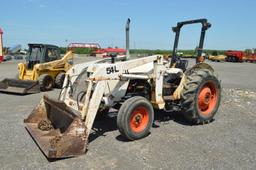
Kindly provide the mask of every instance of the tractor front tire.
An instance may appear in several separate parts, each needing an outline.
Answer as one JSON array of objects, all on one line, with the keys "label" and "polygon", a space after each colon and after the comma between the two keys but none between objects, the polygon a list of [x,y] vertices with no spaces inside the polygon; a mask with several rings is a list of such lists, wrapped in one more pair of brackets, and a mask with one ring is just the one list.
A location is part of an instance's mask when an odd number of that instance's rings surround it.
[{"label": "tractor front tire", "polygon": [[146,98],[139,96],[134,96],[125,101],[120,108],[117,117],[117,126],[121,134],[121,135],[130,140],[135,140],[146,137],[150,132],[151,127],[152,127],[154,116],[154,112],[153,108],[151,104]]},{"label": "tractor front tire", "polygon": [[58,74],[55,79],[55,86],[58,88],[62,88],[65,77],[65,73],[62,72]]},{"label": "tractor front tire", "polygon": [[40,90],[43,91],[48,91],[52,89],[53,87],[53,83],[54,85],[53,79],[50,75],[46,74],[43,74],[39,76],[39,82]]},{"label": "tractor front tire", "polygon": [[219,80],[216,77],[212,72],[206,69],[202,69],[198,70],[195,70],[188,75],[186,84],[182,93],[182,100],[181,98],[182,105],[182,111],[184,115],[185,118],[189,121],[194,124],[203,124],[211,122],[219,107],[221,98],[221,88]]}]

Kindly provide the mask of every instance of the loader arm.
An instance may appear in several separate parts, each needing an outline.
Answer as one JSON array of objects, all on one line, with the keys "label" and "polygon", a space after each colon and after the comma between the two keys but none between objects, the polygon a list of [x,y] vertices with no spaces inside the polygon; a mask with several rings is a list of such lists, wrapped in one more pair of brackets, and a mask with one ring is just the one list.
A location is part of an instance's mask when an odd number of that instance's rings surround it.
[{"label": "loader arm", "polygon": [[19,78],[19,79],[23,79],[25,74],[26,74],[26,69],[27,71],[26,64],[24,63],[19,63],[18,66],[19,74],[18,72]]},{"label": "loader arm", "polygon": [[[91,100],[88,97],[87,102],[77,104],[78,96],[81,93],[87,92],[85,96],[90,96],[92,95],[87,93],[90,86],[90,81],[95,82],[104,81],[108,84],[104,92],[104,100],[108,107],[111,107],[115,102],[120,100],[125,95],[128,84],[130,79],[141,79],[148,80],[154,76],[152,71],[154,67],[154,61],[157,62],[163,58],[160,54],[146,57],[130,60],[124,62],[108,63],[102,62],[100,61],[85,63],[73,66],[67,73],[64,82],[63,89],[60,95],[59,99],[67,104],[66,105],[79,112],[81,112],[81,109],[77,107],[83,107],[84,103],[87,103]],[[83,119],[87,113],[85,108],[82,114]],[[157,81],[161,81],[159,78]],[[91,90],[88,91],[91,92]]]},{"label": "loader arm", "polygon": [[61,59],[45,63],[39,64],[34,67],[34,69],[36,69],[40,71],[42,70],[53,69],[60,69],[64,67],[64,70],[67,71],[71,66],[68,61],[68,60],[72,60],[73,58],[73,53],[72,51],[68,51]]}]

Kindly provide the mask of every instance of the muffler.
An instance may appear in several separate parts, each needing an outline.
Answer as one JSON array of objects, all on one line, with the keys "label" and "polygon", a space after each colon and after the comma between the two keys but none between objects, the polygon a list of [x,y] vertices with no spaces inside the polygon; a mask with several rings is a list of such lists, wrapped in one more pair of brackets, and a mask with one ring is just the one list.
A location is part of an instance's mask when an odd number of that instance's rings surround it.
[{"label": "muffler", "polygon": [[79,115],[72,111],[64,102],[48,98],[46,95],[41,100],[39,104],[32,112],[24,121],[27,130],[38,145],[41,150],[47,158],[64,158],[77,156],[85,153],[87,144],[88,134],[86,134],[86,128],[84,124]]},{"label": "muffler", "polygon": [[27,80],[23,80],[11,79],[6,78],[0,82],[0,92],[10,93],[21,94],[29,94],[38,93],[40,92],[40,88],[39,83],[38,81]]}]

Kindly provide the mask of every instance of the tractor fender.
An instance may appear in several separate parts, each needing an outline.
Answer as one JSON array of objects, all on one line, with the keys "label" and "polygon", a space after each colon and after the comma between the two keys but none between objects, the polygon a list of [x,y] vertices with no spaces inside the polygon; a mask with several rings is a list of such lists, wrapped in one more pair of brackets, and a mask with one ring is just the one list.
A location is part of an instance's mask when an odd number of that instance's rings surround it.
[{"label": "tractor fender", "polygon": [[187,81],[187,76],[191,74],[194,70],[205,69],[209,70],[210,72],[214,73],[214,69],[208,64],[204,63],[199,63],[193,66],[193,67],[188,69],[183,75],[179,85],[174,92],[172,96],[173,101],[174,100],[178,100],[181,99],[181,94]]},{"label": "tractor fender", "polygon": [[186,70],[185,74],[188,75],[189,75],[195,70],[202,69],[206,69],[213,73],[214,73],[214,70],[209,64],[205,63],[199,63],[193,66],[194,67],[187,69],[189,70]]}]

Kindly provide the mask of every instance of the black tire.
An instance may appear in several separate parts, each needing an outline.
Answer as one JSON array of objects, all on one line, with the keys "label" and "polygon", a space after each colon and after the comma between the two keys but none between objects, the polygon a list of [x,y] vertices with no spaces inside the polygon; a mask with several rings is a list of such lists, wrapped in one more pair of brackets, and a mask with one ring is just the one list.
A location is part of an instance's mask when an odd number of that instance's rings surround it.
[{"label": "black tire", "polygon": [[236,57],[234,57],[235,62],[240,62],[238,58]]},{"label": "black tire", "polygon": [[153,108],[151,104],[146,98],[139,96],[135,96],[131,98],[130,98],[123,103],[119,110],[117,117],[117,126],[121,134],[121,135],[130,140],[136,140],[147,136],[150,132],[151,127],[152,127],[154,116],[154,112]]},{"label": "black tire", "polygon": [[58,74],[55,79],[55,86],[58,88],[62,88],[65,77],[65,73],[62,72]]},{"label": "black tire", "polygon": [[50,75],[46,74],[43,74],[39,76],[39,82],[40,90],[43,91],[48,91],[52,89],[53,87],[53,79]]},{"label": "black tire", "polygon": [[233,62],[238,62],[238,58],[234,56],[233,58]]},{"label": "black tire", "polygon": [[194,124],[202,124],[211,122],[219,107],[221,98],[221,88],[219,80],[216,77],[213,73],[206,69],[199,69],[201,70],[196,70],[192,71],[190,75],[187,76],[187,80],[186,84],[182,93],[182,100],[181,98],[182,106],[182,110],[185,118],[189,121]]}]

